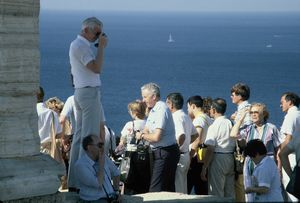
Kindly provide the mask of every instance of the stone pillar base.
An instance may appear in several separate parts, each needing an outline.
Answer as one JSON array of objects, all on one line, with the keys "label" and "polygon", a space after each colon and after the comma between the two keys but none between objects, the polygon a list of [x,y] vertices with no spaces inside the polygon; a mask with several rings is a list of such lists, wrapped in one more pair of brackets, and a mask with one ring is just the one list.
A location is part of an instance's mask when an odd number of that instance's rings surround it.
[{"label": "stone pillar base", "polygon": [[60,185],[60,177],[65,174],[64,166],[54,160],[48,155],[42,154],[38,154],[40,155],[22,157],[10,158],[0,158],[0,201],[13,200],[31,197],[46,195],[57,193],[58,189]]}]

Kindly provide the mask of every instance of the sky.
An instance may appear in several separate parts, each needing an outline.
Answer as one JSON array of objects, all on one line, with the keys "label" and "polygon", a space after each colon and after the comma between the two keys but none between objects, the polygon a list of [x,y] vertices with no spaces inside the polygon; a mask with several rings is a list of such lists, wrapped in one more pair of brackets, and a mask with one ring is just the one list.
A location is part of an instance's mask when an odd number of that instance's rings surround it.
[{"label": "sky", "polygon": [[223,11],[269,11],[300,11],[300,0],[40,0],[42,10],[88,10],[111,11],[216,11],[214,12]]}]

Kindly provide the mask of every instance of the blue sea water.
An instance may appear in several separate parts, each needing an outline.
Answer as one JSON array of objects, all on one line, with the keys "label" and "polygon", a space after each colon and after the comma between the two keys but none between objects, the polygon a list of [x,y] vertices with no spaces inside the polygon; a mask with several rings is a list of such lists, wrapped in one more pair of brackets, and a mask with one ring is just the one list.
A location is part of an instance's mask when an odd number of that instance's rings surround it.
[{"label": "blue sea water", "polygon": [[[161,87],[162,100],[171,92],[181,92],[185,99],[193,95],[209,96],[213,98],[221,97],[227,100],[228,106],[226,114],[230,116],[237,107],[231,103],[230,94],[230,88],[237,82],[247,83],[251,89],[250,102],[262,102],[266,104],[270,113],[269,121],[280,127],[284,116],[279,106],[280,97],[283,92],[290,91],[300,94],[300,14],[296,13],[177,13],[168,12],[164,13],[154,12],[145,13],[103,12],[62,12],[41,10],[40,17],[40,46],[41,54],[40,83],[45,88],[47,98],[57,96],[63,100],[74,93],[70,80],[70,68],[68,54],[70,42],[75,39],[80,30],[82,20],[90,16],[96,16],[104,22],[104,30],[110,40],[105,51],[104,71],[101,75],[102,84],[102,98],[108,125],[119,134],[123,126],[130,118],[127,112],[127,103],[140,98],[140,88],[144,83],[155,82]],[[167,43],[170,32],[175,42]]]}]

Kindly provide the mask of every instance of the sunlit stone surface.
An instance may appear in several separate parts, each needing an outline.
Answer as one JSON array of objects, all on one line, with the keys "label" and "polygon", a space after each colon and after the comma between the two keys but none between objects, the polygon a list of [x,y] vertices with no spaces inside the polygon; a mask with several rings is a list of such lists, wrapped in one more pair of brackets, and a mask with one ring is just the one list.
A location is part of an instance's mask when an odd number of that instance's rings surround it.
[{"label": "sunlit stone surface", "polygon": [[39,66],[40,62],[39,41],[39,18],[40,0],[1,0],[0,3],[0,201],[50,194],[56,193],[60,183],[59,178],[63,173],[63,167],[49,157],[39,153],[39,139],[37,126],[36,99],[35,93],[39,85]]}]

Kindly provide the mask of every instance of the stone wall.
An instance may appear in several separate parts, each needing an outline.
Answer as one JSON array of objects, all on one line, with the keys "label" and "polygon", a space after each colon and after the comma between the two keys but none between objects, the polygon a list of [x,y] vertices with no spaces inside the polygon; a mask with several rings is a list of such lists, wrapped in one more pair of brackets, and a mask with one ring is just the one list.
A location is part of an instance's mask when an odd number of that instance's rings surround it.
[{"label": "stone wall", "polygon": [[56,193],[60,184],[60,176],[64,174],[64,168],[48,156],[40,154],[39,150],[40,146],[40,141],[38,133],[36,106],[36,94],[39,84],[39,68],[40,62],[39,39],[39,16],[40,0],[0,0],[0,201],[24,198],[45,195]]}]

